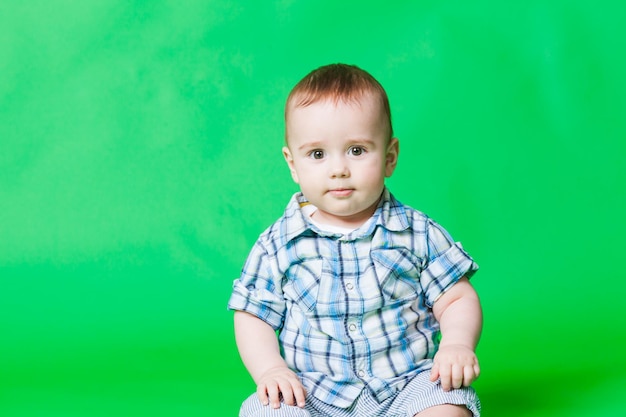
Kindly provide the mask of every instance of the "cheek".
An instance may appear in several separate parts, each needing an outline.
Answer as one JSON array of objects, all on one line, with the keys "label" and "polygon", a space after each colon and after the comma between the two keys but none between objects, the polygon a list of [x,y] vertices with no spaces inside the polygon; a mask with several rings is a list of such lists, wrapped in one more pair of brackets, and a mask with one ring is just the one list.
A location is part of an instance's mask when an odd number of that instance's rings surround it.
[{"label": "cheek", "polygon": [[297,173],[295,169],[291,169],[290,171],[292,178],[292,179],[295,183],[299,184],[299,178]]},{"label": "cheek", "polygon": [[292,176],[298,184],[306,186],[310,184],[315,181],[315,179],[319,177],[319,168],[313,167],[309,164],[305,163],[299,163],[294,165],[294,169],[292,172]]},{"label": "cheek", "polygon": [[384,181],[385,173],[385,169],[384,165],[379,160],[375,160],[368,164],[361,167],[361,172],[360,177],[364,178],[369,183],[373,184],[377,184]]}]

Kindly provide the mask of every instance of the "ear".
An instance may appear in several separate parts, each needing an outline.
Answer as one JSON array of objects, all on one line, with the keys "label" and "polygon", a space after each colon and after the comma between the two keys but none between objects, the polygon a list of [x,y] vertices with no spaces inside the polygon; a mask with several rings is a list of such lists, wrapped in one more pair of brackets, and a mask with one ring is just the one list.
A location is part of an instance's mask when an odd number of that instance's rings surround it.
[{"label": "ear", "polygon": [[390,177],[393,173],[396,167],[398,159],[399,153],[399,140],[396,138],[392,138],[387,148],[386,154],[385,167],[385,176]]},{"label": "ear", "polygon": [[288,147],[286,146],[282,148],[282,150],[283,156],[290,170],[291,175],[293,180],[297,185],[299,182],[292,155]]}]

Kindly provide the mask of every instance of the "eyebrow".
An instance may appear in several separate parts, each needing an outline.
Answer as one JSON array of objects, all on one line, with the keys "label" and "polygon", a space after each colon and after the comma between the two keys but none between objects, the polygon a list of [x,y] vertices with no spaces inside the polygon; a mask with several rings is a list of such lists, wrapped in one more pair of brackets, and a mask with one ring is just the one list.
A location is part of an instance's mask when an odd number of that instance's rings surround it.
[{"label": "eyebrow", "polygon": [[318,142],[307,142],[302,145],[298,147],[298,150],[302,150],[306,148],[315,148],[322,147],[322,142],[316,141]]},{"label": "eyebrow", "polygon": [[[348,146],[351,146],[359,144],[364,144],[372,146],[375,146],[376,144],[374,140],[366,139],[353,139],[348,141]],[[314,141],[316,142],[309,142],[305,143],[299,147],[298,146],[298,150],[302,150],[306,148],[323,148],[323,142],[319,141]]]}]

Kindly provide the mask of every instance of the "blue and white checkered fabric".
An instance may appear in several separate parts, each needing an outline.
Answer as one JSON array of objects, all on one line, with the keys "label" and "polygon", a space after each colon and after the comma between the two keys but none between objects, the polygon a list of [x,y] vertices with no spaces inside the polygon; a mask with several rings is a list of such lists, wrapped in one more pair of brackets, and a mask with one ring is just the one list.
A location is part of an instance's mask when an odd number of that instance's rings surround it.
[{"label": "blue and white checkered fabric", "polygon": [[479,268],[470,256],[449,235],[442,227],[422,213],[400,203],[386,189],[375,213],[367,223],[346,235],[322,231],[302,214],[301,205],[307,203],[301,193],[294,194],[283,216],[262,234],[251,251],[240,278],[236,280],[228,307],[255,315],[279,331],[279,338],[286,363],[300,376],[308,394],[326,403],[348,408],[366,387],[379,403],[395,395],[416,375],[432,366],[432,359],[437,349],[439,327],[431,309],[438,297],[463,276],[470,276]]}]

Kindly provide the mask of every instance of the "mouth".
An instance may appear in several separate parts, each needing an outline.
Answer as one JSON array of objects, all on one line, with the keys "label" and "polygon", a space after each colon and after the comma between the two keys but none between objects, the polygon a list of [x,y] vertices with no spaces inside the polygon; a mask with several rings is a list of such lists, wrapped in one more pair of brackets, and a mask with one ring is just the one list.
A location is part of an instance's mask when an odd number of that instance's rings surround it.
[{"label": "mouth", "polygon": [[334,188],[336,189],[331,189],[327,192],[333,196],[338,197],[347,197],[351,195],[354,191],[354,189],[344,188]]}]

